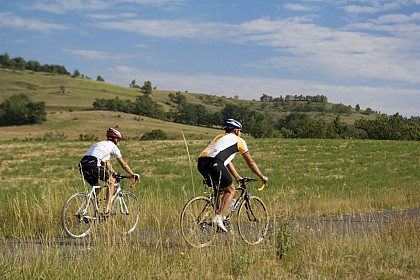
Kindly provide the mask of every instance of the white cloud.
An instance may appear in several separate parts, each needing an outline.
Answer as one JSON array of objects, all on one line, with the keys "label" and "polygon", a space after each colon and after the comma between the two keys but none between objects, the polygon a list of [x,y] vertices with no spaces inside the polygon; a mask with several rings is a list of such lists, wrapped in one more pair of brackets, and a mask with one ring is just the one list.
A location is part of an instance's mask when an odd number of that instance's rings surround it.
[{"label": "white cloud", "polygon": [[133,3],[145,5],[149,6],[153,6],[162,7],[171,8],[179,6],[186,4],[187,1],[188,3],[188,0],[119,0],[115,2],[126,3]]},{"label": "white cloud", "polygon": [[[113,21],[97,23],[97,26],[106,29],[114,29],[146,35],[153,37],[168,38],[176,38],[205,39],[225,39],[231,37],[231,35],[235,35],[235,30],[239,27],[222,23],[196,23],[185,20],[146,20],[134,19],[132,20]],[[223,31],[223,33],[219,32]]]},{"label": "white cloud", "polygon": [[[153,37],[170,38],[185,38],[193,40],[221,40],[232,43],[267,46],[279,51],[279,56],[268,58],[261,63],[268,67],[286,69],[290,68],[305,71],[317,71],[333,77],[380,79],[413,83],[420,83],[420,68],[416,68],[420,63],[419,55],[412,57],[413,52],[417,49],[415,42],[410,39],[357,32],[351,28],[361,28],[360,24],[349,26],[347,31],[317,26],[301,18],[289,18],[287,19],[275,20],[260,19],[241,23],[237,25],[221,23],[195,23],[184,20],[124,20],[117,22],[107,22],[97,23],[100,27],[132,32]],[[410,35],[417,38],[418,30]]]},{"label": "white cloud", "polygon": [[108,1],[92,0],[86,0],[88,1],[80,0],[74,0],[70,1],[66,0],[55,0],[53,1],[38,1],[32,4],[30,7],[32,9],[49,12],[56,14],[64,14],[70,11],[74,11],[101,10],[112,7],[112,3]]},{"label": "white cloud", "polygon": [[38,0],[29,7],[32,9],[58,14],[64,14],[68,12],[92,11],[103,10],[113,8],[122,3],[129,3],[142,5],[149,6],[153,6],[161,8],[169,9],[173,9],[184,4],[187,0],[113,0],[70,0],[72,1],[64,0],[55,0],[51,1],[43,0]]},{"label": "white cloud", "polygon": [[72,49],[64,49],[63,52],[74,56],[83,57],[91,59],[102,60],[106,60],[110,58],[110,55],[105,52],[92,50]]},{"label": "white cloud", "polygon": [[313,11],[318,10],[314,7],[306,6],[305,5],[290,3],[288,3],[284,5],[285,9],[293,11],[304,12]]},{"label": "white cloud", "polygon": [[87,14],[87,17],[92,19],[101,20],[109,20],[122,19],[133,18],[137,16],[137,14],[135,13],[111,13],[107,14],[103,13],[105,14]]},{"label": "white cloud", "polygon": [[0,27],[21,28],[30,30],[34,30],[42,32],[48,32],[56,30],[61,30],[68,29],[68,26],[61,24],[50,23],[38,20],[30,19],[17,16],[10,13],[0,13]]}]

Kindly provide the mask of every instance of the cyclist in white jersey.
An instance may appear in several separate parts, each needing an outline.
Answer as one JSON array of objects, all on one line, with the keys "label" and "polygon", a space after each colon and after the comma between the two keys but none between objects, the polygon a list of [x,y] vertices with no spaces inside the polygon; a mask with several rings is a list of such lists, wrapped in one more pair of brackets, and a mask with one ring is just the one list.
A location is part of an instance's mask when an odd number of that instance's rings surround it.
[{"label": "cyclist in white jersey", "polygon": [[106,196],[106,204],[104,208],[104,213],[109,213],[111,200],[114,190],[115,178],[111,175],[115,172],[110,161],[111,157],[115,158],[124,170],[136,179],[139,179],[139,175],[132,171],[128,164],[125,162],[117,145],[122,138],[121,134],[117,129],[109,128],[106,133],[107,139],[106,141],[101,141],[90,147],[79,163],[80,170],[86,180],[91,186],[98,185],[99,180],[108,182],[108,186]]},{"label": "cyclist in white jersey", "polygon": [[238,180],[243,179],[236,170],[232,162],[233,159],[238,152],[242,155],[249,168],[253,172],[266,183],[269,177],[264,176],[251,156],[248,150],[245,140],[240,137],[242,127],[241,123],[233,119],[226,119],[224,123],[225,134],[221,134],[215,137],[212,141],[201,153],[198,159],[198,170],[202,175],[207,184],[211,187],[219,187],[221,191],[221,205],[213,219],[213,223],[226,232],[227,232],[224,222],[227,210],[234,196],[235,190],[231,174]]}]

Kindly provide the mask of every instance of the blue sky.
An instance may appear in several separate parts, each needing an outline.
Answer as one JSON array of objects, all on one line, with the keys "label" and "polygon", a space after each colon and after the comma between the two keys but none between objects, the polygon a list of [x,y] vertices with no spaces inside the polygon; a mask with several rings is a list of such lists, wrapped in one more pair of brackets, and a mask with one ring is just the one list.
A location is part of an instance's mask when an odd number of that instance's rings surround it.
[{"label": "blue sky", "polygon": [[76,69],[95,80],[99,74],[108,82],[127,87],[134,78],[141,85],[148,80],[159,89],[195,92],[232,97],[237,95],[242,99],[259,99],[263,93],[274,97],[289,95],[326,95],[331,102],[354,106],[358,103],[362,109],[371,108],[387,114],[399,113],[407,117],[420,115],[420,0],[302,0],[298,1],[216,0],[86,0],[18,1],[0,0],[0,53],[8,53],[10,57],[22,57],[27,60],[36,60],[42,64],[53,64],[64,65],[71,74]]}]

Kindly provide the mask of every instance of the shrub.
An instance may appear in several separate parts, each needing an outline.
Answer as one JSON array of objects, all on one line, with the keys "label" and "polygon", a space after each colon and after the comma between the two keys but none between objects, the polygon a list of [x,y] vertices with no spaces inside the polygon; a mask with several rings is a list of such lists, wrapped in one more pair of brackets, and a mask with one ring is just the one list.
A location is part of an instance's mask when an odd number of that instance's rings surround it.
[{"label": "shrub", "polygon": [[63,133],[47,132],[43,135],[45,136],[41,139],[44,141],[56,141],[65,140],[69,137],[67,135]]},{"label": "shrub", "polygon": [[151,130],[153,131],[146,133],[142,136],[140,140],[164,140],[168,139],[168,135],[167,137],[166,133],[159,129],[155,130]]},{"label": "shrub", "polygon": [[93,133],[83,134],[83,133],[79,135],[79,141],[98,141],[98,137],[96,137]]}]

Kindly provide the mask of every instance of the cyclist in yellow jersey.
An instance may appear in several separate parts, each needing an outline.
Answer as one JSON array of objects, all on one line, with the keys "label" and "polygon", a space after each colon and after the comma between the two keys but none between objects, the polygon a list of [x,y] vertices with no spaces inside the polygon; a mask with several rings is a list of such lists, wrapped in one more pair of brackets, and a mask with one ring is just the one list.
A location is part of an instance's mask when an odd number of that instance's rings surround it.
[{"label": "cyclist in yellow jersey", "polygon": [[210,187],[215,186],[219,186],[221,193],[221,205],[213,219],[213,223],[226,232],[227,232],[224,222],[227,210],[234,196],[235,189],[231,174],[238,180],[243,179],[236,170],[232,162],[233,159],[238,152],[242,155],[249,168],[253,172],[266,183],[269,177],[264,176],[253,159],[250,154],[245,140],[240,137],[242,127],[241,123],[233,119],[226,119],[223,124],[225,130],[225,134],[221,134],[215,137],[211,142],[200,154],[198,161],[198,170],[202,175],[206,182]]}]

